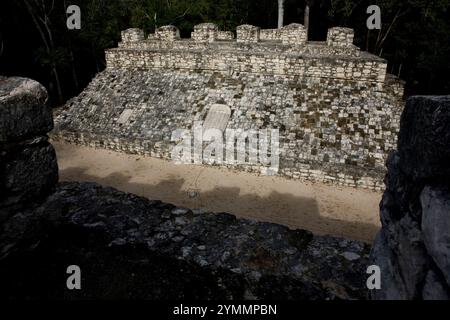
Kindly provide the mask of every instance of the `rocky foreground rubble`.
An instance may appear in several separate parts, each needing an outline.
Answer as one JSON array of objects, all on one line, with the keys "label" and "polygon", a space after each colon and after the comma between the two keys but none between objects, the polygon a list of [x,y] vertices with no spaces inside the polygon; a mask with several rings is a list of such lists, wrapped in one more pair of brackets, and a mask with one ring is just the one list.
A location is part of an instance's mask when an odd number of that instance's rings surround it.
[{"label": "rocky foreground rubble", "polygon": [[[369,246],[355,241],[314,235],[305,230],[291,230],[279,225],[240,219],[225,213],[217,214],[179,208],[90,183],[57,183],[57,168],[54,151],[44,134],[52,127],[45,104],[46,90],[36,82],[20,78],[0,78],[1,150],[0,174],[3,182],[0,203],[1,216],[0,233],[0,298],[46,298],[69,299],[88,298],[181,299],[363,299],[366,295],[365,283]],[[78,265],[82,272],[82,290],[68,290],[66,286],[66,270],[69,265]],[[28,112],[34,114],[30,120]]]},{"label": "rocky foreground rubble", "polygon": [[[306,231],[289,229],[280,225],[237,219],[233,215],[207,213],[180,208],[88,183],[65,183],[59,185],[43,204],[15,215],[4,225],[0,242],[1,254],[0,259],[1,295],[17,297],[90,298],[201,299],[359,299],[366,297],[364,278],[369,248],[361,243],[328,237],[317,237]],[[79,265],[83,273],[83,288],[78,292],[71,292],[65,288],[66,267],[73,264]]]}]

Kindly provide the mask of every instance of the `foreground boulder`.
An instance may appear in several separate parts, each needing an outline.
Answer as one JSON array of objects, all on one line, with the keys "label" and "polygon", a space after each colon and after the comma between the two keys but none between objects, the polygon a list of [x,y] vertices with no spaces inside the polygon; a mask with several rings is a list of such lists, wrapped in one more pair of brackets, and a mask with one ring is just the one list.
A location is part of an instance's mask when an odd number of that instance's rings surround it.
[{"label": "foreground boulder", "polygon": [[18,77],[11,77],[9,78],[0,76],[0,143],[16,141],[23,141],[35,136],[44,135],[53,129],[53,120],[51,107],[46,103],[48,97],[46,89],[39,83],[30,79]]},{"label": "foreground boulder", "polygon": [[392,152],[387,162],[388,172],[385,180],[386,188],[380,205],[382,228],[375,241],[371,255],[372,264],[378,265],[381,270],[381,290],[370,291],[373,299],[450,299],[450,96],[443,97],[413,97],[409,99],[402,117],[397,151]]}]

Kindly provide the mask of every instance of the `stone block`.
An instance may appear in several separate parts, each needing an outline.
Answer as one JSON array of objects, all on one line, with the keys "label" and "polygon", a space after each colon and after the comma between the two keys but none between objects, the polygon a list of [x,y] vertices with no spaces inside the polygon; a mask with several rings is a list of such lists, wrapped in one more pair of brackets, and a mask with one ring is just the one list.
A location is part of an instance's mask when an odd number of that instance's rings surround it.
[{"label": "stone block", "polygon": [[354,34],[354,30],[349,28],[339,27],[333,27],[335,28],[331,28],[328,30],[327,39],[327,44],[328,46],[339,47],[351,47],[353,44]]},{"label": "stone block", "polygon": [[218,31],[217,38],[219,40],[233,40],[235,37],[234,33],[231,31]]},{"label": "stone block", "polygon": [[237,27],[237,42],[246,43],[259,42],[260,40],[260,28],[258,27],[246,24],[247,25],[242,25]]},{"label": "stone block", "polygon": [[261,29],[260,32],[260,40],[264,41],[267,40],[280,40],[280,29]]},{"label": "stone block", "polygon": [[17,77],[0,77],[0,144],[27,139],[36,135],[47,133],[53,129],[52,109],[46,104],[47,100],[47,91],[43,86],[34,80]]},{"label": "stone block", "polygon": [[125,43],[135,42],[142,41],[145,39],[143,30],[138,28],[129,28],[129,29],[122,31],[121,34],[122,42]]},{"label": "stone block", "polygon": [[[368,246],[362,243],[328,236],[316,236],[305,230],[291,230],[285,226],[241,219],[226,213],[215,214],[201,210],[190,210],[155,201],[91,183],[66,182],[58,185],[54,193],[35,209],[14,216],[5,223],[0,236],[0,299],[62,299],[134,299],[180,300],[189,297],[197,300],[230,298],[241,300],[252,298],[257,300],[292,299],[302,300],[363,299],[367,291],[365,286]],[[86,268],[93,281],[81,289],[61,294],[61,277],[55,277],[55,270],[65,270],[73,261]]]},{"label": "stone block", "polygon": [[307,39],[307,35],[306,30],[303,25],[295,23],[293,23],[283,27],[280,31],[280,33],[281,39],[283,44],[292,45],[303,45],[306,43]]}]

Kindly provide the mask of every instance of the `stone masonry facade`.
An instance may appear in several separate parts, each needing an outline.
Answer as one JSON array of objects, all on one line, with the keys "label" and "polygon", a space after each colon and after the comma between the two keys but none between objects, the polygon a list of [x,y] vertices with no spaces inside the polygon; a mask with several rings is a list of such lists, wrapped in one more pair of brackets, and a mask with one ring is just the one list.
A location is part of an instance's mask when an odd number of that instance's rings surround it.
[{"label": "stone masonry facade", "polygon": [[[192,210],[122,192],[93,183],[73,182],[58,183],[58,166],[55,152],[46,135],[53,127],[52,111],[47,101],[47,90],[36,81],[18,77],[0,77],[0,211],[0,299],[9,301],[54,299],[61,300],[99,299],[166,300],[266,300],[275,299],[298,300],[349,300],[366,298],[365,269],[368,262],[370,246],[361,242],[326,236],[319,236],[305,230],[293,230],[277,224],[237,218],[228,213],[214,213],[199,209]],[[82,268],[82,290],[67,290],[65,285],[67,267],[74,264]]]},{"label": "stone masonry facade", "polygon": [[[57,114],[52,139],[78,144],[169,159],[176,142],[171,141],[172,132],[177,129],[192,129],[196,121],[204,121],[211,107],[216,104],[229,106],[231,113],[226,129],[279,129],[280,166],[278,173],[283,176],[379,190],[383,189],[384,163],[390,150],[395,148],[400,116],[403,108],[403,82],[386,72],[387,63],[384,59],[361,51],[353,43],[353,30],[339,27],[329,29],[327,42],[306,41],[306,30],[301,24],[292,24],[280,29],[265,30],[251,25],[238,26],[237,33],[222,31],[214,24],[206,23],[195,27],[190,39],[181,39],[177,27],[165,26],[145,38],[143,30],[129,29],[122,32],[122,40],[117,48],[106,50],[107,69],[96,76],[82,93],[68,102]],[[264,172],[264,165],[251,165],[247,163],[217,164],[247,171]]]}]

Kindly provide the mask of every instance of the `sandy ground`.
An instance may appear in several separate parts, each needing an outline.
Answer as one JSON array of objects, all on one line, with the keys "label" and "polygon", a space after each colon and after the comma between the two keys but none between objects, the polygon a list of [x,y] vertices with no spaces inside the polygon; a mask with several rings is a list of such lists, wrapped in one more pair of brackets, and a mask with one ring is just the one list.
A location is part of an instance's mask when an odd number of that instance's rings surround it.
[{"label": "sandy ground", "polygon": [[278,223],[289,227],[306,229],[321,235],[326,234],[371,242],[380,226],[378,212],[381,193],[352,188],[338,187],[329,185],[253,174],[210,167],[191,165],[176,165],[171,162],[147,157],[137,156],[53,142],[57,152],[61,181],[91,181],[150,198],[189,208],[201,208],[216,212],[228,212],[240,217]]}]

